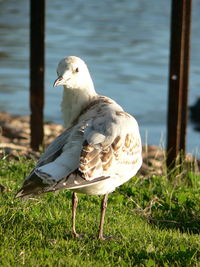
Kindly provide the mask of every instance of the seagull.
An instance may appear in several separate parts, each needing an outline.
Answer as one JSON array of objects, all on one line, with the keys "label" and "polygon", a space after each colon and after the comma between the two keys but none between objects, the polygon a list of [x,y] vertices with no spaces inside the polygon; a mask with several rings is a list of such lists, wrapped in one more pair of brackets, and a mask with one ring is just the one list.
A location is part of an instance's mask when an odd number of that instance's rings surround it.
[{"label": "seagull", "polygon": [[51,143],[34,168],[24,182],[21,188],[16,195],[16,198],[32,196],[63,189],[67,189],[72,191],[72,237],[82,237],[76,231],[75,224],[76,210],[78,202],[77,193],[82,193],[90,195],[102,195],[100,222],[97,239],[105,239],[103,232],[104,218],[107,205],[108,194],[112,192],[118,187],[134,176],[142,165],[142,147],[138,124],[134,117],[124,111],[120,105],[110,98],[96,93],[93,82],[88,69],[84,61],[76,56],[69,56],[60,61],[57,68],[57,73],[58,77],[54,83],[54,87],[63,85],[64,88],[61,106],[66,130]]}]

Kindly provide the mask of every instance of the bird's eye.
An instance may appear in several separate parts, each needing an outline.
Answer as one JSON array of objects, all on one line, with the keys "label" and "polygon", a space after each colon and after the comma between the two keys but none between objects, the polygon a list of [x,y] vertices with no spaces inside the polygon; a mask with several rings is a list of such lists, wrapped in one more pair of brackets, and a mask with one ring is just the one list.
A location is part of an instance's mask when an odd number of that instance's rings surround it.
[{"label": "bird's eye", "polygon": [[79,72],[78,66],[75,70],[75,72]]}]

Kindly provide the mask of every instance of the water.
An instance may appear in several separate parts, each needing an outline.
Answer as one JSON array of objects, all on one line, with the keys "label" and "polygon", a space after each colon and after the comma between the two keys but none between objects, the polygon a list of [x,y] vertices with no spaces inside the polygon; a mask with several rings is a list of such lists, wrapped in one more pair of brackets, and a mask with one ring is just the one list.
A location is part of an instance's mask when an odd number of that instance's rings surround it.
[{"label": "water", "polygon": [[[62,91],[61,87],[53,89],[52,85],[56,77],[56,69],[58,61],[65,56],[70,55],[80,56],[87,62],[97,90],[101,94],[109,96],[118,102],[139,121],[143,142],[151,144],[164,144],[166,137],[166,116],[168,81],[170,9],[171,0],[134,0],[127,0],[121,1],[117,0],[103,1],[84,0],[68,1],[64,0],[50,1],[46,0],[46,67],[45,88],[46,92],[45,119],[61,123],[60,102]],[[0,0],[0,31],[1,35],[0,52],[1,63],[0,68],[0,110],[8,111],[14,114],[29,114],[29,1],[25,0]],[[200,5],[200,0],[193,0],[193,16],[191,50],[190,87],[189,103],[193,104],[200,93],[200,55],[199,51],[200,43],[199,21]],[[194,131],[193,126],[189,121],[188,130],[188,152],[200,151],[200,133]]]}]

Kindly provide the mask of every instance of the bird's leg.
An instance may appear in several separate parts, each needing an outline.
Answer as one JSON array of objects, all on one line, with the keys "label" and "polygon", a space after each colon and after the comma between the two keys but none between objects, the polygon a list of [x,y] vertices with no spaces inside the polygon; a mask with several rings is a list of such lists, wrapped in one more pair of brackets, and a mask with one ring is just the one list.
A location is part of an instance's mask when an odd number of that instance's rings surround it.
[{"label": "bird's leg", "polygon": [[75,220],[76,214],[76,210],[78,203],[78,198],[76,193],[74,192],[73,191],[72,198],[72,235],[75,237],[79,237],[79,233],[78,235],[75,228]]},{"label": "bird's leg", "polygon": [[103,227],[104,223],[105,213],[107,206],[108,194],[105,194],[102,200],[101,205],[101,215],[99,228],[98,239],[106,239],[103,236]]}]

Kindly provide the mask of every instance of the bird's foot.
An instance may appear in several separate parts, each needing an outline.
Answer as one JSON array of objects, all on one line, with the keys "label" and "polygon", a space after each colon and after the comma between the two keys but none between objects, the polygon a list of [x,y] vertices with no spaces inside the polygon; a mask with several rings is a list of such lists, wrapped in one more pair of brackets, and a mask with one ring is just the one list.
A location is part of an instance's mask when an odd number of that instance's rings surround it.
[{"label": "bird's foot", "polygon": [[116,239],[116,237],[114,236],[105,236],[99,235],[97,238],[100,240],[107,240]]},{"label": "bird's foot", "polygon": [[75,232],[73,232],[72,235],[75,239],[76,238],[82,239],[84,236],[84,234],[79,234]]}]

